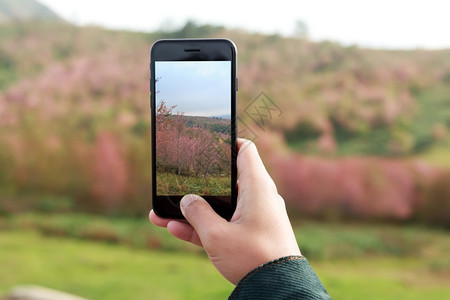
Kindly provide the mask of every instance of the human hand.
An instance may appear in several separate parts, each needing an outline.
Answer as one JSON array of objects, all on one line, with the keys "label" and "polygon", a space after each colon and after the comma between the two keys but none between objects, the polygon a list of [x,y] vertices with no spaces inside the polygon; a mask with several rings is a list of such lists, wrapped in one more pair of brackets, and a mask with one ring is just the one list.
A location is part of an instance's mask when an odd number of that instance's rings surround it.
[{"label": "human hand", "polygon": [[168,232],[177,238],[195,244],[204,248],[213,264],[224,277],[235,285],[248,273],[260,265],[278,258],[291,255],[301,255],[300,251],[287,215],[284,200],[278,193],[275,184],[266,170],[254,144],[250,141],[238,138],[238,145],[239,151],[237,157],[238,181],[238,195],[236,211],[229,222],[218,215],[204,199],[196,195],[185,195],[180,204],[182,212],[188,223],[178,220],[160,218],[151,210],[149,217],[151,222],[158,226],[167,227]]}]

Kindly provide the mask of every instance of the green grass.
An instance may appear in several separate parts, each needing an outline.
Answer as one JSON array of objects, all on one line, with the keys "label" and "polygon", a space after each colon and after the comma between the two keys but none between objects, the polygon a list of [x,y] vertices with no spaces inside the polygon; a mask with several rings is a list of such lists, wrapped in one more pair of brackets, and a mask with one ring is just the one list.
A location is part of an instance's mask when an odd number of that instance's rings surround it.
[{"label": "green grass", "polygon": [[450,168],[450,141],[446,141],[448,142],[441,144],[443,145],[437,145],[432,147],[418,157],[426,162],[439,167],[443,167]]},{"label": "green grass", "polygon": [[[79,214],[26,214],[0,218],[0,296],[16,284],[36,284],[69,292],[93,299],[225,299],[233,289],[232,285],[222,278],[197,247],[175,240],[165,230],[151,225],[147,219],[110,218]],[[450,249],[450,236],[448,231],[412,225],[349,224],[335,223],[300,222],[295,223],[295,233],[303,253],[308,259],[334,299],[445,299],[450,297],[450,260],[448,256]]]},{"label": "green grass", "polygon": [[0,217],[0,228],[9,229],[16,229],[26,231],[36,231],[45,236],[54,237],[61,237],[101,242],[111,244],[120,244],[141,249],[150,249],[170,251],[181,251],[198,252],[198,248],[191,245],[172,238],[164,231],[156,227],[151,225],[145,215],[139,218],[109,217],[94,215],[75,213],[41,214],[43,213],[24,213],[8,216]]},{"label": "green grass", "polygon": [[[360,258],[368,256],[409,257],[434,258],[426,256],[430,245],[437,247],[434,252],[438,256],[444,256],[446,252],[450,250],[450,238],[447,231],[408,224],[402,225],[326,223],[303,221],[298,216],[293,218],[294,231],[304,254],[308,257],[317,260]],[[36,231],[45,236],[70,238],[80,240],[86,240],[112,244],[122,244],[133,248],[155,250],[191,252],[198,253],[200,249],[173,238],[164,230],[150,224],[145,214],[139,218],[113,217],[75,213],[55,213],[51,214],[33,213],[9,215],[0,218],[0,229],[9,230]]]},{"label": "green grass", "polygon": [[157,251],[148,251],[133,249],[118,245],[109,245],[76,240],[44,237],[32,232],[10,231],[12,232],[0,232],[0,288],[0,294],[4,294],[13,286],[21,284],[36,284],[72,293],[92,299],[225,299],[234,287],[223,279],[206,258],[192,253],[168,253]]},{"label": "green grass", "polygon": [[[296,225],[294,230],[298,241],[304,254],[308,257],[318,260],[324,260],[349,259],[369,257],[391,257],[395,258],[400,257],[410,258],[433,259],[437,257],[446,257],[446,253],[450,250],[450,236],[447,231],[422,227],[414,225],[405,225],[359,224],[321,223],[308,223]],[[434,247],[434,256],[430,255],[429,247]],[[450,273],[450,265],[448,270]]]},{"label": "green grass", "polygon": [[230,190],[231,180],[230,176],[215,177],[211,176],[205,177],[197,177],[183,176],[170,173],[159,173],[157,180],[157,193],[161,195],[184,195],[190,193],[202,195],[230,195]]},{"label": "green grass", "polygon": [[391,258],[372,258],[368,259],[329,261],[317,263],[311,262],[312,266],[318,274],[333,299],[408,299],[450,299],[450,287],[448,283],[450,280],[450,274],[434,272],[430,269],[428,263],[419,259]]}]

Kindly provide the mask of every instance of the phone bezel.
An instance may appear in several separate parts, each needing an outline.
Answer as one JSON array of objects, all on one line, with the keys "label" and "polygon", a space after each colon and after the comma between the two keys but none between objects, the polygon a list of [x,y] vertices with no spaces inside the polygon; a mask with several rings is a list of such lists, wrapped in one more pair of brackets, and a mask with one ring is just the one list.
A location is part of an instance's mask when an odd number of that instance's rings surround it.
[{"label": "phone bezel", "polygon": [[236,109],[237,91],[237,52],[236,47],[233,42],[227,39],[167,39],[156,41],[151,48],[150,59],[150,69],[151,75],[150,79],[151,105],[151,145],[152,175],[152,197],[153,209],[158,216],[165,218],[180,219],[185,219],[178,205],[183,195],[172,195],[156,196],[156,178],[155,111],[156,100],[155,85],[155,61],[231,61],[231,127],[231,196],[209,196],[202,195],[217,213],[227,220],[231,219],[236,207],[237,197],[237,174],[236,161],[237,153],[236,134],[237,128],[236,119],[237,113]]}]

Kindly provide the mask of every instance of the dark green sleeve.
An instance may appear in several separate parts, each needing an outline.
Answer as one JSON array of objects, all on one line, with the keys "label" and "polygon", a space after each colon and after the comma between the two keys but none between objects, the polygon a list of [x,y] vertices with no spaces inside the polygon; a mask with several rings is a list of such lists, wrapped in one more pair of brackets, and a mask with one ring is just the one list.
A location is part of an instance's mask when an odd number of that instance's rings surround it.
[{"label": "dark green sleeve", "polygon": [[228,299],[331,299],[320,280],[305,258],[300,256],[288,256],[267,263],[255,269],[245,276],[238,284]]}]

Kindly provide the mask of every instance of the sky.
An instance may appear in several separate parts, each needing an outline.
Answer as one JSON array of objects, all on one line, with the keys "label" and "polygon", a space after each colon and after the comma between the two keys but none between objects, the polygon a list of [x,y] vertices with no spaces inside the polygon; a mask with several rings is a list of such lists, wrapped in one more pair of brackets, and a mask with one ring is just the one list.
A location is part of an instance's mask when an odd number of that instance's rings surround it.
[{"label": "sky", "polygon": [[255,1],[225,0],[221,6],[218,1],[205,0],[177,1],[111,0],[39,0],[64,18],[80,25],[94,24],[110,28],[129,29],[139,31],[151,31],[162,28],[177,28],[190,19],[202,24],[222,25],[232,28],[241,28],[253,32],[272,34],[292,35],[295,31],[297,21],[302,21],[307,25],[309,38],[316,41],[331,40],[346,45],[358,45],[362,47],[400,49],[412,49],[416,48],[435,49],[450,48],[450,16],[450,0],[382,0],[372,1],[350,0],[299,0]]},{"label": "sky", "polygon": [[156,84],[157,95],[156,100],[158,105],[163,99],[167,106],[171,106],[176,105],[175,112],[180,112],[185,115],[194,116],[218,116],[231,115],[231,61],[215,61],[211,62],[199,61],[194,62],[188,61],[180,62],[176,62],[156,62],[155,69],[155,75],[158,80]]}]

